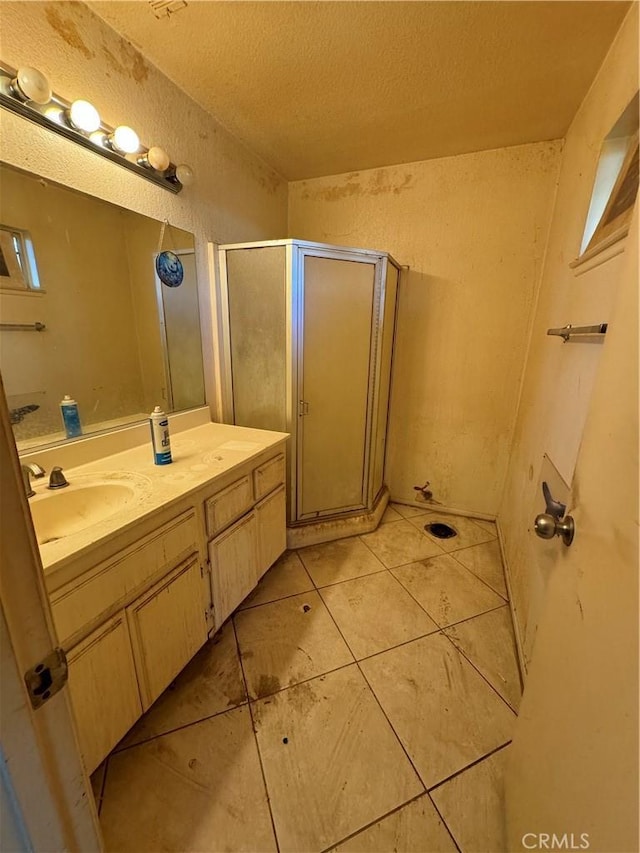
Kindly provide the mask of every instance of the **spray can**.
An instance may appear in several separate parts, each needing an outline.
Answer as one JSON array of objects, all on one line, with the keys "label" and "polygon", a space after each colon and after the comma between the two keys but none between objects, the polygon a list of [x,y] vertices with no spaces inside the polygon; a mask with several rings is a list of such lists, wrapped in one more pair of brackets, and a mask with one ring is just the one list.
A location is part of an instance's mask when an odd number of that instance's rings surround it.
[{"label": "spray can", "polygon": [[150,425],[155,465],[164,465],[172,462],[170,443],[168,418],[166,413],[162,411],[160,407],[156,406],[150,417]]},{"label": "spray can", "polygon": [[68,438],[74,438],[82,435],[82,428],[79,415],[78,403],[66,394],[60,404],[61,413],[66,436]]}]

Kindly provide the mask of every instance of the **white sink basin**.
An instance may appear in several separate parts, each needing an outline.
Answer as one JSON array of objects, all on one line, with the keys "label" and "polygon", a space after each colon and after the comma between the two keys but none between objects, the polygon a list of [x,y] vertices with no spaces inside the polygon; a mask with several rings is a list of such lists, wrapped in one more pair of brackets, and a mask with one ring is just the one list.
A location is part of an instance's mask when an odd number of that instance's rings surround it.
[{"label": "white sink basin", "polygon": [[84,475],[70,479],[70,485],[60,490],[50,490],[45,487],[36,490],[36,495],[29,500],[29,504],[38,543],[43,545],[77,533],[116,514],[133,501],[148,493],[150,481],[143,476],[124,473],[120,476],[111,474],[106,477]]}]

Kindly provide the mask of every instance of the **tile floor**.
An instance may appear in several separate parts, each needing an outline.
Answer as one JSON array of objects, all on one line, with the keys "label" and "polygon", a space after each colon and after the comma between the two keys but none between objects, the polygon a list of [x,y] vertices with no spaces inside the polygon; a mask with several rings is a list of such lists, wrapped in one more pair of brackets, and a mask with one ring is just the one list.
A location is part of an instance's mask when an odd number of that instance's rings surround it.
[{"label": "tile floor", "polygon": [[[494,524],[392,504],[374,533],[286,553],[212,640],[201,651],[94,774],[93,781],[107,851],[350,851],[420,853],[457,850],[498,853],[504,849],[502,778],[521,690],[505,582]],[[454,539],[439,540],[424,531],[425,522],[444,520],[459,532]]]}]

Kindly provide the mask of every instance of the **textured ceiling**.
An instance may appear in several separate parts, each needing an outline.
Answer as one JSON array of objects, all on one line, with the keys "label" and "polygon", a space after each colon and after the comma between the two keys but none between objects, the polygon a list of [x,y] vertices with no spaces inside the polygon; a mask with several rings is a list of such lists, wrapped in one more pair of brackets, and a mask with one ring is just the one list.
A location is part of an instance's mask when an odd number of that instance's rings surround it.
[{"label": "textured ceiling", "polygon": [[86,4],[133,44],[162,71],[283,176],[293,180],[563,137],[586,93],[627,10],[629,2],[409,2],[235,2],[231,0],[195,0],[173,15],[157,18],[150,2],[101,0]]}]

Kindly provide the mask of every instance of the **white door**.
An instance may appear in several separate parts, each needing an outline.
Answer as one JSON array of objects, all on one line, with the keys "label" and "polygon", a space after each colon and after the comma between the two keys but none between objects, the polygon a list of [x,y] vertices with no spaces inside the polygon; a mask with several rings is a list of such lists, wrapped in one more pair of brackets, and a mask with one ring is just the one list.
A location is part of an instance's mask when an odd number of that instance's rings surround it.
[{"label": "white door", "polygon": [[0,802],[1,806],[0,849],[67,850],[95,851],[101,849],[100,833],[88,779],[80,758],[77,735],[70,707],[68,687],[64,687],[37,710],[32,708],[23,677],[25,672],[35,666],[53,650],[57,643],[47,596],[44,587],[41,563],[21,481],[19,463],[11,430],[3,387],[0,382],[0,470],[2,474],[0,493],[0,598],[0,648],[2,663],[0,734]]},{"label": "white door", "polygon": [[572,498],[567,509],[577,524],[574,542],[568,549],[556,538],[557,555],[550,576],[510,758],[506,782],[508,849],[587,849],[601,853],[638,851],[638,307],[638,221],[637,208],[625,252],[626,260],[592,398],[572,486]]},{"label": "white door", "polygon": [[377,266],[376,259],[346,260],[333,257],[304,255],[302,306],[302,349],[300,370],[298,489],[298,517],[302,518],[362,508],[366,505],[368,438],[370,415],[371,348]]}]

